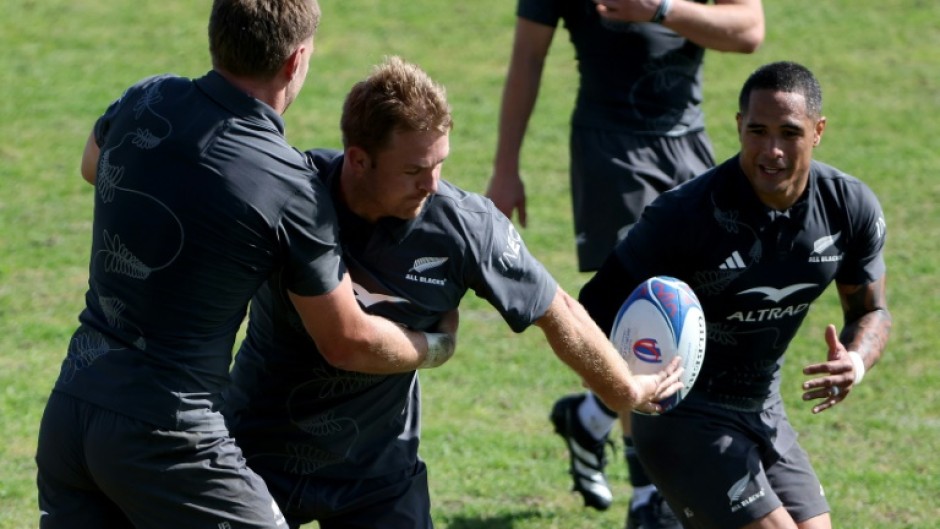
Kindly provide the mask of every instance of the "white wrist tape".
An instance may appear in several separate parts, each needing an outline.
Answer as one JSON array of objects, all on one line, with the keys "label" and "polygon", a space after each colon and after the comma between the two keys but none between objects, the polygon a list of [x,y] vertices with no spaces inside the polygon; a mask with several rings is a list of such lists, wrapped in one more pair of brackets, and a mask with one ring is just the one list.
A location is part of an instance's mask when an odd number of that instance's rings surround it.
[{"label": "white wrist tape", "polygon": [[453,355],[455,343],[447,333],[436,333],[424,332],[428,346],[426,358],[421,364],[419,368],[432,368],[437,367],[443,364]]},{"label": "white wrist tape", "polygon": [[854,374],[854,384],[859,384],[862,380],[865,374],[866,368],[861,356],[858,352],[854,351],[849,351],[848,355],[851,360],[853,364]]}]

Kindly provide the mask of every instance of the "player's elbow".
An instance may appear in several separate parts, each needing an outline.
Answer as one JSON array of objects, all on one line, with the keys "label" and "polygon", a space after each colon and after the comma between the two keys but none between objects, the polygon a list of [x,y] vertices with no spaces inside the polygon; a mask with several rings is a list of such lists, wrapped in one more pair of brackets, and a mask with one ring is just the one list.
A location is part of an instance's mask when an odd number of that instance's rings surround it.
[{"label": "player's elbow", "polygon": [[329,346],[318,346],[319,351],[324,360],[331,366],[337,369],[347,371],[351,371],[355,370],[356,365],[349,350],[337,347]]},{"label": "player's elbow", "polygon": [[346,371],[374,374],[383,374],[402,373],[415,369],[416,353],[410,348],[398,346],[392,346],[386,339],[386,335],[373,327],[367,326],[355,332],[345,333],[334,337],[327,343],[318,343],[318,348],[325,361],[335,368]]},{"label": "player's elbow", "polygon": [[757,51],[763,43],[765,38],[765,31],[764,24],[760,21],[747,21],[739,24],[732,28],[728,28],[722,36],[709,41],[699,43],[706,47],[723,52],[747,54],[751,54]]},{"label": "player's elbow", "polygon": [[341,331],[324,339],[317,340],[317,347],[324,360],[332,367],[346,371],[363,371],[367,365],[363,351],[368,351],[371,344],[369,337],[363,332],[345,332]]},{"label": "player's elbow", "polygon": [[90,133],[86,141],[86,144],[81,158],[80,171],[83,178],[87,182],[94,185],[96,181],[97,166],[100,155],[100,151],[93,133]]},{"label": "player's elbow", "polygon": [[758,50],[764,41],[765,35],[764,24],[754,24],[740,34],[736,42],[736,47],[733,51],[744,54],[752,54]]},{"label": "player's elbow", "polygon": [[88,169],[83,165],[81,169],[81,174],[84,180],[91,185],[95,185],[96,181],[96,171],[93,169]]},{"label": "player's elbow", "polygon": [[742,39],[737,50],[734,50],[738,53],[745,54],[752,54],[756,52],[759,48],[763,42],[763,37],[761,36],[759,37]]}]

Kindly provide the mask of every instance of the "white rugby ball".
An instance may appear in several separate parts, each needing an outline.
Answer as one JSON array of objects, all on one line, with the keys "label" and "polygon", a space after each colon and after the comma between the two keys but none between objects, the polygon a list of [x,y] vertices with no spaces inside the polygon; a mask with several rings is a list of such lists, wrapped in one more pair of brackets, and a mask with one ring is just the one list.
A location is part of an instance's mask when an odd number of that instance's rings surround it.
[{"label": "white rugby ball", "polygon": [[627,362],[632,372],[636,374],[649,374],[659,372],[677,356],[681,356],[680,365],[685,369],[681,377],[684,387],[675,394],[660,402],[663,412],[673,409],[687,396],[699,374],[704,358],[706,343],[706,324],[701,304],[692,289],[683,281],[667,276],[655,276],[641,283],[622,305],[614,321],[610,337],[611,341]]}]

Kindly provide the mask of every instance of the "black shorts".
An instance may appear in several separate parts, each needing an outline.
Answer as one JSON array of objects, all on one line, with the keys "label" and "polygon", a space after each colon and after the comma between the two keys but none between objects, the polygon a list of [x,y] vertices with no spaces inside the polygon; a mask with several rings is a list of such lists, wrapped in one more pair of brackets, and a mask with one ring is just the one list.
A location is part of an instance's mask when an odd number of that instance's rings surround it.
[{"label": "black shorts", "polygon": [[420,459],[414,469],[397,474],[382,477],[359,479],[352,476],[348,479],[337,479],[312,476],[300,476],[279,470],[269,469],[258,464],[254,467],[267,483],[271,492],[282,507],[290,529],[296,529],[315,520],[320,529],[369,529],[379,527],[386,529],[431,529],[433,525],[430,514],[430,504],[426,466]]},{"label": "black shorts", "polygon": [[762,412],[739,412],[716,407],[712,403],[687,401],[662,416],[644,416],[633,414],[633,436],[639,459],[686,529],[720,529],[743,526],[764,516],[782,505],[798,523],[830,511],[822,487],[805,452],[796,441],[796,434],[786,417],[782,403]]},{"label": "black shorts", "polygon": [[576,127],[572,129],[570,140],[570,174],[572,201],[579,267],[582,272],[597,270],[617,243],[639,218],[645,206],[662,193],[704,172],[715,164],[709,140],[704,130],[676,137],[636,135]]},{"label": "black shorts", "polygon": [[40,428],[37,454],[40,524],[41,529],[85,527],[99,529],[216,529],[282,529],[286,527],[284,518],[260,477],[247,467],[240,450],[226,432],[185,432],[161,430],[147,423],[115,413],[61,393],[53,392],[47,404]]}]

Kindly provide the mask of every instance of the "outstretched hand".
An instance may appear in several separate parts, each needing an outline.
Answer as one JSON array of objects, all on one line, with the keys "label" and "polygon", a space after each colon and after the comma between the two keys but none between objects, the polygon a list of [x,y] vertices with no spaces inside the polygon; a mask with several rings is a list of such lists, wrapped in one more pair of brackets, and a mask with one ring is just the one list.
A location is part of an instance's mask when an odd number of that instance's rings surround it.
[{"label": "outstretched hand", "polygon": [[822,376],[805,381],[802,385],[804,402],[823,398],[823,402],[816,404],[812,409],[813,414],[819,413],[843,401],[853,388],[855,379],[854,365],[851,360],[845,347],[839,340],[835,326],[831,324],[826,327],[825,338],[828,347],[827,362],[811,364],[803,368],[803,375],[815,375],[822,374]]},{"label": "outstretched hand", "polygon": [[681,358],[676,357],[661,371],[651,374],[635,374],[639,393],[634,409],[642,413],[655,414],[662,413],[662,408],[659,402],[673,395],[684,387],[680,379],[684,369],[680,365]]}]

